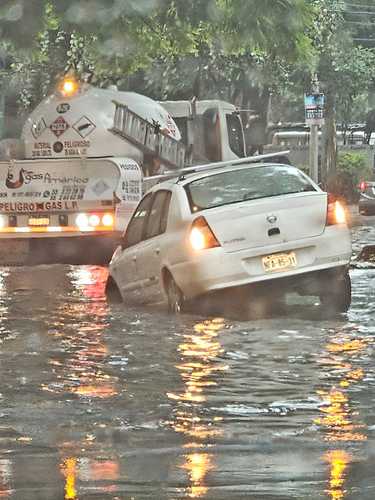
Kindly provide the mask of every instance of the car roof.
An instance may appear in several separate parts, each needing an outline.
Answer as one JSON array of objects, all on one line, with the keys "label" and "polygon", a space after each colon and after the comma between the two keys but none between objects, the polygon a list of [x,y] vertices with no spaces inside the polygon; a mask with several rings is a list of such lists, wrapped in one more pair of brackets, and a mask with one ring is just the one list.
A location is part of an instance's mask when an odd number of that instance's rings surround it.
[{"label": "car roof", "polygon": [[194,170],[183,172],[164,181],[158,183],[148,190],[148,192],[161,189],[172,189],[174,185],[178,184],[183,186],[195,180],[221,173],[230,172],[250,168],[254,168],[274,166],[280,166],[292,168],[298,168],[289,164],[277,163],[253,163],[249,162],[244,164],[224,166],[222,167],[216,167],[199,170]]}]

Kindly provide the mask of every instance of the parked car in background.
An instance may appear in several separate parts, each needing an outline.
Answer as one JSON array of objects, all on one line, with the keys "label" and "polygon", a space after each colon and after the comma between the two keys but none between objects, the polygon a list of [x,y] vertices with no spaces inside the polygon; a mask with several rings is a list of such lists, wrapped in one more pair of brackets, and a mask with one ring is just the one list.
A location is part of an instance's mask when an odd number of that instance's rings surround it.
[{"label": "parked car in background", "polygon": [[368,181],[364,181],[360,183],[359,188],[360,192],[360,196],[358,204],[359,213],[363,215],[371,215],[375,214],[375,182]]},{"label": "parked car in background", "polygon": [[290,165],[266,163],[244,164],[185,173],[156,185],[147,192],[138,206],[110,263],[107,293],[118,292],[124,300],[136,298],[144,302],[165,299],[171,312],[180,312],[189,301],[206,296],[224,296],[245,307],[254,300],[260,288],[281,295],[289,291],[319,296],[321,303],[337,311],[347,311],[351,301],[351,286],[348,267],[351,256],[351,240],[344,207],[324,191],[300,170]]}]

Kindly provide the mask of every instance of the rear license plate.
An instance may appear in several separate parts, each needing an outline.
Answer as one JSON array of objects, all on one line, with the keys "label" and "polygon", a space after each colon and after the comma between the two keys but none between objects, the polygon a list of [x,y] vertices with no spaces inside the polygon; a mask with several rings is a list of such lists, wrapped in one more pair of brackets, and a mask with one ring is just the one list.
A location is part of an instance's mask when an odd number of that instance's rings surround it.
[{"label": "rear license plate", "polygon": [[50,217],[30,217],[28,221],[28,224],[29,226],[38,227],[48,226],[50,221],[49,218]]},{"label": "rear license plate", "polygon": [[287,253],[282,253],[270,255],[263,257],[262,260],[263,267],[266,272],[280,271],[285,269],[292,268],[297,266],[297,259],[294,251]]}]

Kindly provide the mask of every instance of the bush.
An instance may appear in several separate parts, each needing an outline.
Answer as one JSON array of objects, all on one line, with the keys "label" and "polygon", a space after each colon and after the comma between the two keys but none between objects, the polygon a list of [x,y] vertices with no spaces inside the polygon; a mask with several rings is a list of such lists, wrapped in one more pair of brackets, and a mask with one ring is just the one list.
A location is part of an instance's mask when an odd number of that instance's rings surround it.
[{"label": "bush", "polygon": [[347,152],[339,154],[336,175],[328,181],[328,190],[340,197],[345,198],[347,202],[352,203],[358,201],[359,195],[358,184],[363,180],[370,180],[372,176],[372,170],[368,163],[367,155],[362,153],[354,152]]}]

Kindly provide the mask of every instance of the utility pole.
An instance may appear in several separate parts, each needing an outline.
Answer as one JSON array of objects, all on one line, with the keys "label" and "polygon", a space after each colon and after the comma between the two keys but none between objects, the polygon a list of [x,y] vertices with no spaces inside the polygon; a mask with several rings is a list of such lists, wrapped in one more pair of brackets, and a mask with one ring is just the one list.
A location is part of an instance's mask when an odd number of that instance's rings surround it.
[{"label": "utility pole", "polygon": [[306,124],[310,126],[309,157],[309,173],[311,178],[317,183],[319,182],[319,128],[324,122],[323,114],[324,106],[324,95],[320,93],[318,80],[316,75],[314,75],[312,83],[312,92],[309,94],[305,94],[305,116]]}]

